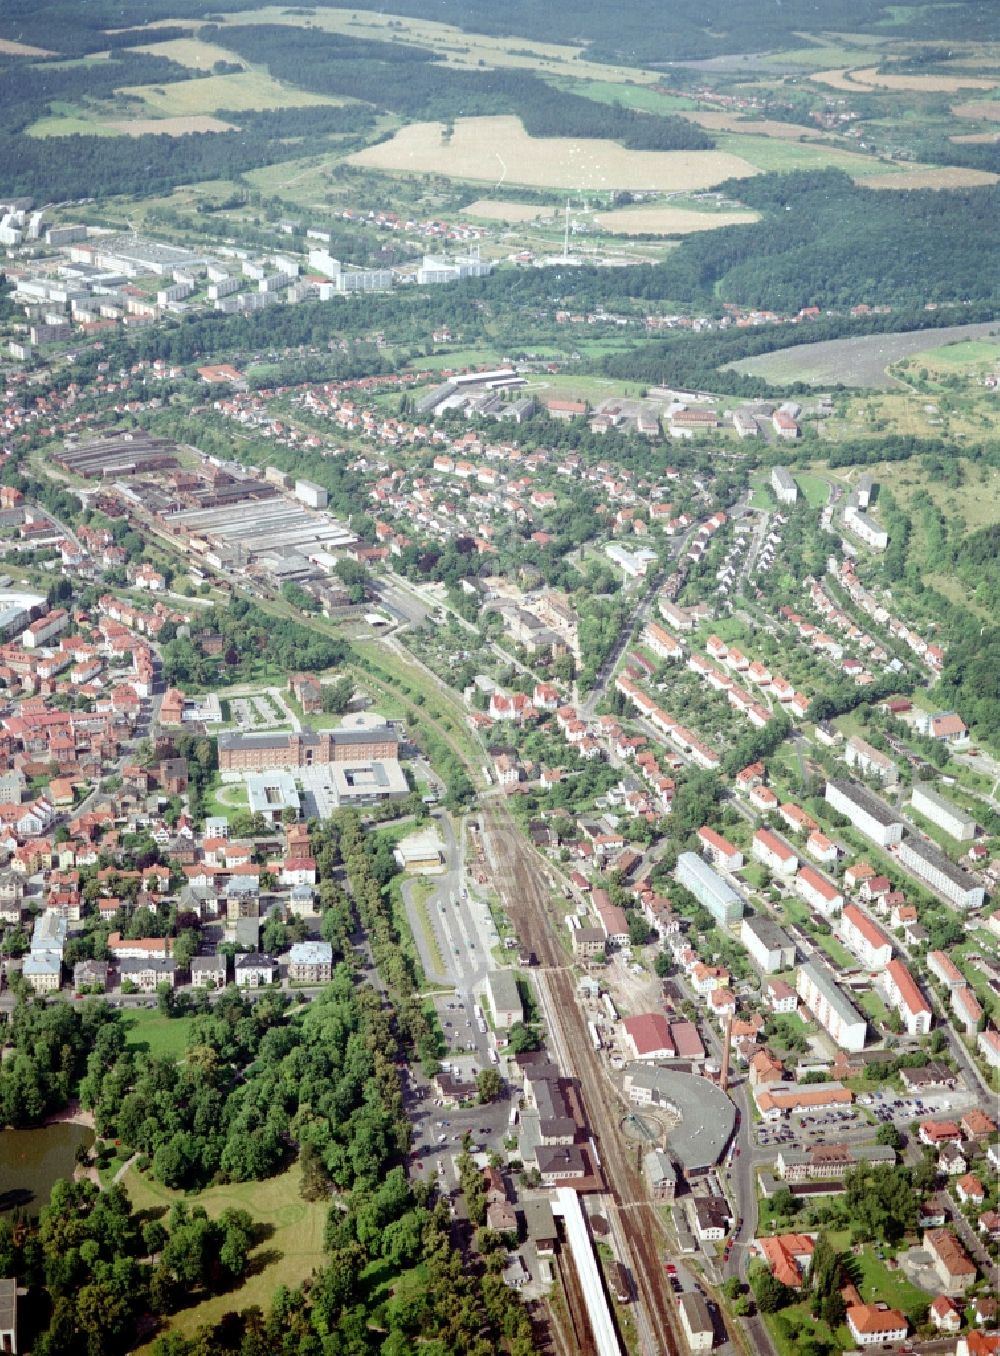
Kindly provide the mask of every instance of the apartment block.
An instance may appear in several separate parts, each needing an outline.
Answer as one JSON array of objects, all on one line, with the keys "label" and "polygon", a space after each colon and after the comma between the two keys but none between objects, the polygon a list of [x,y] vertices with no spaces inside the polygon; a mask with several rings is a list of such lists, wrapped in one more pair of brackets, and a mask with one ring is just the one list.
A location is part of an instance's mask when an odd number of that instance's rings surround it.
[{"label": "apartment block", "polygon": [[832,1038],[843,1049],[851,1053],[858,1053],[864,1048],[867,1031],[867,1021],[848,999],[837,983],[832,973],[821,961],[813,960],[799,967],[796,979],[796,988],[801,999]]}]

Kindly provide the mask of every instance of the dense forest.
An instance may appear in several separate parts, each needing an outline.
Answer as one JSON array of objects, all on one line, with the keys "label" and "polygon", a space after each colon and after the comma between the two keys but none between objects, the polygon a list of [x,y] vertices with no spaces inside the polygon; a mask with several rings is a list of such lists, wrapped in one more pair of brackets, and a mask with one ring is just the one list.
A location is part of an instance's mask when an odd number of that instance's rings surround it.
[{"label": "dense forest", "polygon": [[689,235],[659,264],[614,270],[586,269],[562,270],[556,278],[550,270],[497,275],[479,282],[482,295],[492,295],[503,284],[522,305],[541,304],[555,292],[572,296],[577,305],[611,304],[619,298],[707,305],[717,300],[791,313],[808,306],[846,308],[860,303],[892,305],[895,309],[920,308],[928,303],[998,301],[1000,286],[994,271],[982,268],[982,259],[1000,253],[1000,187],[898,193],[858,188],[847,174],[832,170],[764,175],[720,185],[720,191],[759,211],[760,221]]},{"label": "dense forest", "polygon": [[[392,13],[452,23],[466,30],[504,37],[588,45],[590,58],[647,66],[732,53],[784,50],[806,45],[818,22],[815,0],[786,0],[780,5],[733,5],[730,0],[673,0],[666,24],[661,0],[633,0],[626,6],[611,6],[598,0],[581,0],[567,7],[540,6],[529,0],[512,0],[501,8],[478,0],[393,0]],[[205,13],[204,0],[93,0],[85,6],[71,5],[65,0],[6,0],[0,32],[6,37],[50,47],[57,33],[60,51],[73,55],[108,48],[102,29],[144,24],[156,20],[201,19]],[[824,0],[821,26],[827,31],[880,34],[889,28],[894,37],[978,41],[989,28],[995,12],[991,0],[958,0],[953,4],[901,7],[890,0]],[[258,9],[258,0],[222,0],[212,7],[216,14]],[[360,0],[352,9],[385,11],[381,0]]]}]

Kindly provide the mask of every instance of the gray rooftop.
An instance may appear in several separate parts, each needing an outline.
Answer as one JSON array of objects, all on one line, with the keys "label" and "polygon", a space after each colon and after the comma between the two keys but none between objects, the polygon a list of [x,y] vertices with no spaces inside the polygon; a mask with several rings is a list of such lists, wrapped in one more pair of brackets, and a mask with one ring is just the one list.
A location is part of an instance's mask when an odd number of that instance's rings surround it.
[{"label": "gray rooftop", "polygon": [[735,1126],[735,1109],[728,1096],[713,1083],[700,1076],[640,1063],[629,1064],[627,1072],[632,1086],[650,1089],[654,1104],[669,1105],[679,1116],[679,1122],[667,1133],[671,1154],[686,1172],[704,1170],[714,1166],[722,1155]]},{"label": "gray rooftop", "polygon": [[938,848],[925,840],[908,835],[904,841],[905,848],[932,869],[939,871],[955,886],[963,890],[972,890],[977,888],[980,884],[974,876],[957,865]]},{"label": "gray rooftop", "polygon": [[750,930],[761,943],[769,949],[778,949],[793,948],[794,944],[785,931],[771,919],[763,915],[755,915],[743,918],[743,926]]},{"label": "gray rooftop", "polygon": [[866,1018],[851,1003],[837,983],[831,970],[820,961],[813,959],[801,966],[801,972],[810,976],[820,992],[842,1021],[848,1024],[856,1024],[860,1022],[866,1022]]},{"label": "gray rooftop", "polygon": [[851,779],[830,779],[827,786],[832,786],[883,827],[902,823],[899,814],[883,800],[872,793],[861,784]]}]

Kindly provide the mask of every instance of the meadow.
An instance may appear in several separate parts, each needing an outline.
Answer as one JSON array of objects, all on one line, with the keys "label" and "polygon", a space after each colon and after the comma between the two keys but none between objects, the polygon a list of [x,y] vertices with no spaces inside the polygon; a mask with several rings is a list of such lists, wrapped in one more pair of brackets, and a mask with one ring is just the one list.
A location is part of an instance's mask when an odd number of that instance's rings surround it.
[{"label": "meadow", "polygon": [[678,191],[704,189],[730,178],[747,177],[757,172],[749,161],[723,151],[638,151],[626,149],[614,142],[595,139],[530,137],[517,117],[504,116],[457,119],[450,137],[443,122],[417,123],[403,127],[390,139],[349,156],[350,164],[375,170],[443,175],[459,179],[517,183],[533,187],[608,191],[622,189]]},{"label": "meadow", "polygon": [[602,231],[620,235],[681,235],[733,225],[750,224],[760,219],[756,213],[735,211],[698,211],[670,206],[651,206],[599,212],[592,218]]},{"label": "meadow", "polygon": [[163,1213],[179,1200],[190,1206],[202,1205],[210,1217],[216,1218],[229,1206],[249,1211],[263,1236],[251,1253],[248,1275],[241,1285],[223,1294],[212,1296],[172,1316],[170,1327],[190,1336],[203,1324],[215,1324],[225,1315],[257,1304],[266,1312],[278,1286],[297,1287],[324,1263],[323,1234],[328,1205],[324,1202],[305,1203],[299,1194],[300,1170],[297,1163],[281,1175],[267,1180],[216,1186],[195,1194],[172,1191],[131,1168],[123,1180],[135,1210]]},{"label": "meadow", "polygon": [[124,87],[121,93],[140,101],[148,115],[166,117],[214,114],[220,109],[234,112],[340,103],[344,101],[309,93],[278,81],[261,71],[246,71],[236,74],[222,75],[179,81],[159,86],[152,85]]},{"label": "meadow", "polygon": [[799,381],[818,386],[839,384],[872,389],[889,388],[899,384],[886,373],[889,366],[903,358],[947,345],[958,339],[983,338],[995,329],[995,323],[986,322],[924,331],[907,331],[899,333],[862,336],[801,345],[729,364],[735,370],[779,383]]}]

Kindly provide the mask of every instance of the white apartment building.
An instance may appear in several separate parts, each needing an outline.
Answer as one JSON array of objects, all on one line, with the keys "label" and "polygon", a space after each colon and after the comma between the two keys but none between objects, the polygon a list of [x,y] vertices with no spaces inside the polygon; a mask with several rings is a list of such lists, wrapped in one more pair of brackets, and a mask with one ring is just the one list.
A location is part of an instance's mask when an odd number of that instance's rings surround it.
[{"label": "white apartment building", "polygon": [[784,839],[769,829],[758,829],[753,836],[751,851],[752,857],[777,874],[784,876],[794,875],[798,867],[798,859],[793,849]]},{"label": "white apartment building", "polygon": [[801,867],[794,881],[795,890],[812,909],[829,919],[844,907],[844,897],[841,891],[821,873],[811,866],[807,865]]},{"label": "white apartment building", "polygon": [[891,942],[877,925],[853,903],[844,907],[841,918],[840,931],[843,942],[858,958],[867,970],[882,970],[888,965],[892,957],[893,947]]},{"label": "white apartment building", "polygon": [[924,840],[909,837],[900,843],[898,858],[904,869],[939,893],[950,903],[959,908],[970,910],[981,907],[985,900],[985,889],[973,876],[956,865],[935,846]]},{"label": "white apartment building", "polygon": [[923,783],[914,783],[910,805],[918,813],[957,840],[966,841],[975,838],[976,823],[973,817],[954,803],[939,795]]},{"label": "white apartment building", "polygon": [[765,974],[771,974],[792,968],[795,962],[795,945],[781,927],[768,917],[761,915],[743,918],[741,925],[741,941],[752,959]]},{"label": "white apartment building", "polygon": [[797,484],[786,467],[777,466],[772,469],[771,476],[771,487],[779,503],[790,505],[796,502],[798,494]]},{"label": "white apartment building", "polygon": [[836,982],[831,971],[821,962],[813,960],[799,967],[796,978],[796,988],[801,999],[840,1048],[852,1054],[863,1050],[867,1033],[867,1022],[864,1016],[852,1005]]},{"label": "white apartment building", "polygon": [[905,965],[897,958],[889,963],[884,973],[882,984],[888,999],[898,1012],[909,1036],[920,1036],[929,1032],[933,1021],[933,1015],[929,1004]]},{"label": "white apartment building", "polygon": [[834,779],[827,782],[825,796],[827,803],[846,816],[857,829],[882,848],[902,842],[903,824],[896,813],[883,801],[858,783],[844,779]]},{"label": "white apartment building", "polygon": [[898,770],[892,758],[856,735],[848,740],[845,748],[844,757],[849,766],[859,771],[864,775],[876,778],[885,786],[895,785],[899,778]]}]

